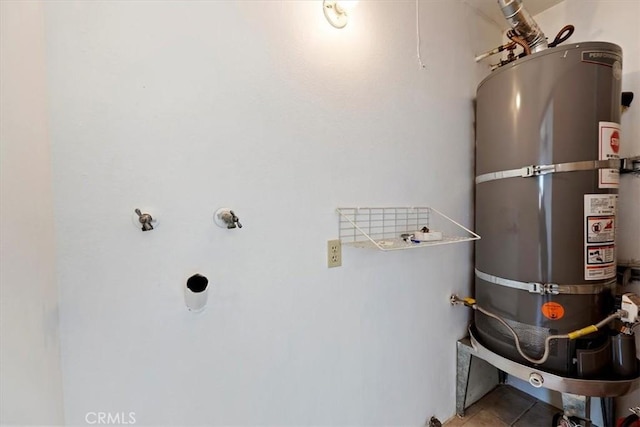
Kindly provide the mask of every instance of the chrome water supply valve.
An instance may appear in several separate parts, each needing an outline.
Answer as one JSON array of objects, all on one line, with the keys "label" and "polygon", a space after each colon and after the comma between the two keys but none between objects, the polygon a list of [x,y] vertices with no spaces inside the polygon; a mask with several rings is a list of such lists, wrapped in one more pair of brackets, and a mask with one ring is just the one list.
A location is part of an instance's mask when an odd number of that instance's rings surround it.
[{"label": "chrome water supply valve", "polygon": [[142,213],[140,209],[136,209],[133,211],[137,214],[138,218],[138,221],[141,225],[141,230],[144,231],[149,231],[154,229],[153,225],[152,224],[153,219],[151,215],[148,213]]},{"label": "chrome water supply valve", "polygon": [[242,225],[239,220],[234,211],[228,208],[222,208],[218,209],[214,215],[214,222],[219,226],[223,228],[231,229],[238,228],[242,228]]}]

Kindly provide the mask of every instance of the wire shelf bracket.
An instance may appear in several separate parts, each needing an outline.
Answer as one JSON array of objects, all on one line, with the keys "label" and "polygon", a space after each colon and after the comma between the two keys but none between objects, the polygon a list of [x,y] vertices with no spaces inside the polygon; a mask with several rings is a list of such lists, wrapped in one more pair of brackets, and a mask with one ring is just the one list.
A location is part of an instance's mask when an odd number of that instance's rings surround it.
[{"label": "wire shelf bracket", "polygon": [[[378,249],[383,251],[404,250],[477,240],[482,237],[432,207],[353,207],[351,208],[337,208],[336,211],[339,215],[339,238],[342,244],[353,247]],[[428,238],[434,240],[417,240],[412,236],[417,236],[424,226],[429,229]]]}]

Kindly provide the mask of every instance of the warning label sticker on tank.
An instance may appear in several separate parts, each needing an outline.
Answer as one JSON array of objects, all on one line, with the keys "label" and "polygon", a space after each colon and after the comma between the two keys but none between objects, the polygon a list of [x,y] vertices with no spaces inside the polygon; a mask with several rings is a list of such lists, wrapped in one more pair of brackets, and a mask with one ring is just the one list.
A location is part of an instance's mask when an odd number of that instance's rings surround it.
[{"label": "warning label sticker on tank", "polygon": [[615,249],[614,245],[604,245],[602,246],[591,246],[588,248],[587,265],[599,265],[613,263],[615,254]]},{"label": "warning label sticker on tank", "polygon": [[586,267],[585,280],[601,280],[613,278],[616,276],[616,265],[604,265],[602,266],[592,266]]},{"label": "warning label sticker on tank", "polygon": [[541,310],[542,314],[547,318],[551,320],[558,320],[564,317],[565,312],[564,308],[561,304],[554,302],[547,302],[542,305]]},{"label": "warning label sticker on tank", "polygon": [[[599,160],[614,160],[620,158],[619,152],[620,148],[620,125],[616,122],[599,122]],[[619,169],[599,169],[599,188],[619,188]]]},{"label": "warning label sticker on tank", "polygon": [[616,226],[617,194],[584,194],[584,258],[585,280],[599,280],[612,278],[616,276],[615,246]]},{"label": "warning label sticker on tank", "polygon": [[584,194],[585,206],[584,205],[585,218],[594,215],[611,215],[615,216],[617,209],[617,202],[618,194]]},{"label": "warning label sticker on tank", "polygon": [[614,242],[615,238],[615,216],[605,216],[593,217],[591,216],[587,218],[587,227],[586,231],[587,239],[587,243],[591,243]]}]

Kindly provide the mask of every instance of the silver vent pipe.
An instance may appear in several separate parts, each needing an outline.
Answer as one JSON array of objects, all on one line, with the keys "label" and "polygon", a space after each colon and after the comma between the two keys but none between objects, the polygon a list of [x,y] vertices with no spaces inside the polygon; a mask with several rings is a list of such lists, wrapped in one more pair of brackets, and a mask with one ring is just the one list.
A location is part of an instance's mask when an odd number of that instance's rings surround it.
[{"label": "silver vent pipe", "polygon": [[532,53],[538,52],[547,48],[548,44],[545,36],[538,25],[523,5],[522,0],[497,0],[505,17],[511,26],[514,33],[525,41],[529,46]]}]

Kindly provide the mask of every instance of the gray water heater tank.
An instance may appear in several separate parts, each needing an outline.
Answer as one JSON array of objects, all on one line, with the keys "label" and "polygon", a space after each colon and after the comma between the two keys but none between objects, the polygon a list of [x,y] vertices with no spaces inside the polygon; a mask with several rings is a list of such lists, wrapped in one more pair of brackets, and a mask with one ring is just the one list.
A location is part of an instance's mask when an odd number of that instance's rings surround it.
[{"label": "gray water heater tank", "polygon": [[[598,168],[618,155],[619,143],[622,51],[618,45],[601,42],[587,42],[548,49],[518,60],[495,71],[480,84],[477,91],[476,128],[476,230],[483,238],[476,243],[476,298],[478,305],[504,318],[520,337],[523,350],[533,358],[540,358],[547,335],[567,333],[599,322],[615,310],[612,289],[616,276],[615,253],[615,219],[617,195],[617,170]],[[552,341],[550,356],[541,368],[561,375],[582,378],[608,378],[615,374],[612,359],[612,331],[605,329],[579,339]],[[513,339],[505,326],[476,311],[475,326],[478,337],[489,349],[513,360],[530,365],[516,351]]]}]

